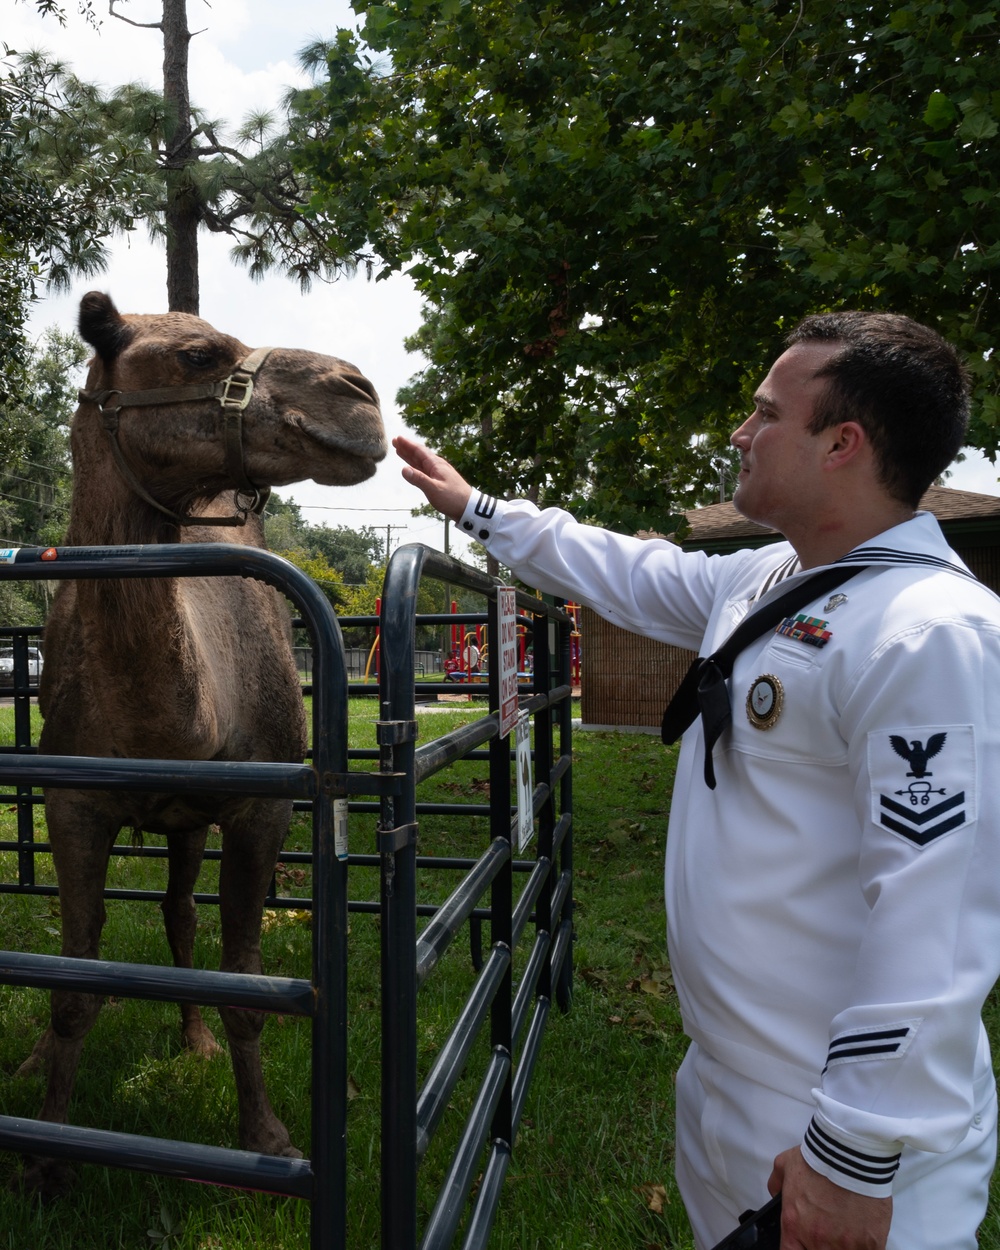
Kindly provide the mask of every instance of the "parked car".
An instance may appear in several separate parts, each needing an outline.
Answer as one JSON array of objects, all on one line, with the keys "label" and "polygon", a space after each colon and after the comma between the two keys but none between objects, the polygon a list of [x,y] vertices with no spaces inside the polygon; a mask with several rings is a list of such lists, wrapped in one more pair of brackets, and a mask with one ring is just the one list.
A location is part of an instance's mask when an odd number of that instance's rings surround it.
[{"label": "parked car", "polygon": [[[11,647],[0,648],[0,688],[12,688],[14,684],[14,653]],[[36,647],[28,647],[28,673],[29,681],[36,684],[41,675],[43,666],[43,659],[41,651]]]}]

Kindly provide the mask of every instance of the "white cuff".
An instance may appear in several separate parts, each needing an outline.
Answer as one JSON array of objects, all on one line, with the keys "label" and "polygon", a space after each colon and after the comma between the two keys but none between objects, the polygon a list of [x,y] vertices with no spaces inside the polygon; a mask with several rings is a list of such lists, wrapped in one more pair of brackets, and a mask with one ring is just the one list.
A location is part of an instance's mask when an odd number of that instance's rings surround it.
[{"label": "white cuff", "polygon": [[813,1169],[834,1183],[853,1192],[874,1197],[889,1197],[892,1191],[892,1183],[899,1166],[901,1148],[899,1143],[878,1145],[855,1138],[837,1129],[817,1112],[807,1129],[802,1147],[803,1157]]},{"label": "white cuff", "polygon": [[495,532],[504,510],[503,501],[474,489],[459,522],[459,528],[470,537],[485,544]]}]

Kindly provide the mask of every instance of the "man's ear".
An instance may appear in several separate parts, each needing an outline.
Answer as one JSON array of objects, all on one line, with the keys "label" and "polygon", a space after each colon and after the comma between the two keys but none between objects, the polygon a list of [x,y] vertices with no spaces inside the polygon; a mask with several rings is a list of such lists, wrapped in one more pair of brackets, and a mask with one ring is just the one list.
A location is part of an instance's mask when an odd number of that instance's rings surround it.
[{"label": "man's ear", "polygon": [[858,422],[849,421],[830,427],[826,432],[829,437],[827,452],[827,466],[832,469],[844,467],[865,450],[870,451],[871,445],[865,430]]}]

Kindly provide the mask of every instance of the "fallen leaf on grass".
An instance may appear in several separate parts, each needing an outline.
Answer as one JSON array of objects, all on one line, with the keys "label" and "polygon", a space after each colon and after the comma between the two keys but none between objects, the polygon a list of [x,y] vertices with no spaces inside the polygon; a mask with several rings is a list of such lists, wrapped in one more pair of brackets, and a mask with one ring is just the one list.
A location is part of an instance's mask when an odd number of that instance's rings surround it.
[{"label": "fallen leaf on grass", "polygon": [[262,918],[262,932],[267,933],[282,926],[295,925],[310,928],[312,923],[312,912],[304,909],[265,909]]},{"label": "fallen leaf on grass", "polygon": [[296,886],[302,886],[306,883],[308,874],[304,869],[290,868],[280,864],[276,867],[275,874],[279,882]]},{"label": "fallen leaf on grass", "polygon": [[636,1187],[635,1191],[643,1197],[649,1210],[655,1214],[662,1214],[664,1207],[668,1201],[666,1190],[663,1185],[652,1183],[646,1183]]},{"label": "fallen leaf on grass", "polygon": [[630,983],[630,988],[635,987],[644,992],[661,998],[674,989],[673,974],[668,964],[654,969],[646,975],[638,979],[638,986],[636,987],[634,982]]},{"label": "fallen leaf on grass", "polygon": [[488,778],[481,778],[475,777],[466,781],[454,782],[441,782],[441,788],[454,793],[473,793],[488,794],[490,790],[490,783]]},{"label": "fallen leaf on grass", "polygon": [[594,968],[582,968],[580,976],[590,985],[596,988],[603,989],[607,988],[609,981],[609,974],[606,969]]}]

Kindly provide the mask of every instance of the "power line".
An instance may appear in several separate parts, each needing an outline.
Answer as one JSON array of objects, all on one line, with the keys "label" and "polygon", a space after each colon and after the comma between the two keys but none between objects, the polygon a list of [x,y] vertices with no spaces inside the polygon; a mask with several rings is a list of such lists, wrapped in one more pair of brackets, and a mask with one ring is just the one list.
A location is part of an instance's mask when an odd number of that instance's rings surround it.
[{"label": "power line", "polygon": [[[9,500],[28,503],[36,507],[39,506],[39,501],[35,499],[30,499],[0,491],[0,498],[4,498]],[[53,504],[43,506],[56,506]]]},{"label": "power line", "polygon": [[37,481],[33,479],[29,479],[13,473],[0,473],[0,478],[22,482],[47,490],[56,490],[55,486],[51,484]]},{"label": "power line", "polygon": [[26,465],[55,473],[67,473],[71,471],[71,467],[68,463],[62,467],[50,464],[47,465],[25,459],[20,459],[17,466]]},{"label": "power line", "polygon": [[296,501],[295,506],[303,510],[317,510],[363,512],[400,512],[413,513],[413,508],[381,507],[376,506],[370,507],[344,506],[318,505],[298,504]]}]

